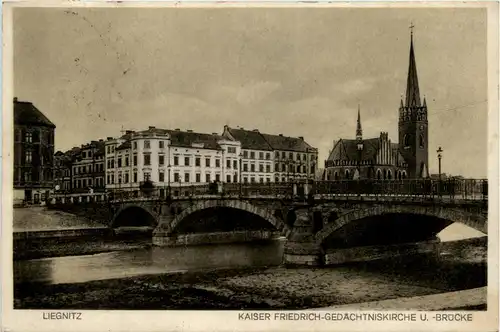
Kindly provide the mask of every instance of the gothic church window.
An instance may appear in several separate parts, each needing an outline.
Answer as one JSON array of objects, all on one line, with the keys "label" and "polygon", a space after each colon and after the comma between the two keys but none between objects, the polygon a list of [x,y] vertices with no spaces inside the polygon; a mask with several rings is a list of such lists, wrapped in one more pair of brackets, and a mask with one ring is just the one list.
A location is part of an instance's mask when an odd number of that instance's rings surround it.
[{"label": "gothic church window", "polygon": [[421,134],[419,138],[419,144],[420,148],[424,148],[424,136]]},{"label": "gothic church window", "polygon": [[345,170],[345,178],[348,179],[350,178],[350,174],[349,170]]},{"label": "gothic church window", "polygon": [[404,145],[405,147],[409,147],[410,145],[410,138],[408,134],[405,134],[404,137]]}]

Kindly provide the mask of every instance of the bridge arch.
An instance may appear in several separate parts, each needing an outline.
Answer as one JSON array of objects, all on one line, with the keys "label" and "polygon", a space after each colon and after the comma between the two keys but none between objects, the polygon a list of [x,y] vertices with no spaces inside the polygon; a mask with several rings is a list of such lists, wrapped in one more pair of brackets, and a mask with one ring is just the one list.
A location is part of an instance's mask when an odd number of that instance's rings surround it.
[{"label": "bridge arch", "polygon": [[160,228],[168,228],[169,232],[174,232],[180,223],[191,214],[204,210],[216,208],[228,208],[245,211],[249,213],[260,217],[268,222],[283,235],[287,237],[290,232],[290,227],[282,220],[281,220],[274,215],[274,210],[259,207],[244,201],[234,200],[205,200],[190,206],[174,217],[169,225],[159,224]]},{"label": "bridge arch", "polygon": [[127,204],[120,207],[116,213],[115,213],[111,222],[111,227],[116,228],[122,226],[144,226],[157,227],[159,218],[158,213],[154,212],[149,206],[138,204]]},{"label": "bridge arch", "polygon": [[354,221],[369,217],[379,216],[387,214],[409,214],[433,217],[453,222],[458,222],[484,233],[487,234],[487,218],[479,213],[473,213],[445,207],[431,206],[433,207],[406,205],[394,205],[390,206],[379,206],[368,208],[352,210],[339,216],[335,221],[327,225],[315,235],[316,244],[322,244],[326,238],[344,226]]}]

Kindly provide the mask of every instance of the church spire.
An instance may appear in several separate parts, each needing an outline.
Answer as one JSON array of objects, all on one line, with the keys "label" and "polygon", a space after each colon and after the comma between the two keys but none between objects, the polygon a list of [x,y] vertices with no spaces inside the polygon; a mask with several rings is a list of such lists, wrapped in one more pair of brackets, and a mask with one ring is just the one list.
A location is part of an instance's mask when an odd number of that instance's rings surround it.
[{"label": "church spire", "polygon": [[358,140],[362,140],[362,130],[360,114],[360,106],[358,103],[358,115],[357,122],[356,135],[356,139]]},{"label": "church spire", "polygon": [[405,106],[408,107],[413,107],[411,106],[419,107],[421,106],[419,90],[418,79],[414,52],[413,39],[413,30],[414,26],[412,23],[410,27],[411,31],[411,41],[410,48],[409,65],[407,83],[406,95],[406,99]]}]

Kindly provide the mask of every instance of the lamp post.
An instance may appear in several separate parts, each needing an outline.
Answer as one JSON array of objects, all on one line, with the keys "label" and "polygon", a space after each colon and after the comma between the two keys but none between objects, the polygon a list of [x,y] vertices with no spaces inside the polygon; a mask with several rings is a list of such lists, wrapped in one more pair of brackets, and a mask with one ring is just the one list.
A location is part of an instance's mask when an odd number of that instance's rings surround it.
[{"label": "lamp post", "polygon": [[436,152],[438,153],[437,157],[438,155],[438,164],[439,176],[439,180],[441,180],[441,163],[442,155],[443,151],[441,147],[440,146]]}]

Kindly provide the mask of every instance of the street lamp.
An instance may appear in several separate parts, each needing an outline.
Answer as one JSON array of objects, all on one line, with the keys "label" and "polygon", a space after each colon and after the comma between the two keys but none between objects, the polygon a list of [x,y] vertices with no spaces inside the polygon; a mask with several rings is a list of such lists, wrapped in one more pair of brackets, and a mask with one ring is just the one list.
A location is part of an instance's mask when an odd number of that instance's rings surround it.
[{"label": "street lamp", "polygon": [[441,147],[440,146],[436,152],[438,153],[438,158],[439,180],[441,180],[441,163],[442,155],[443,151]]}]

